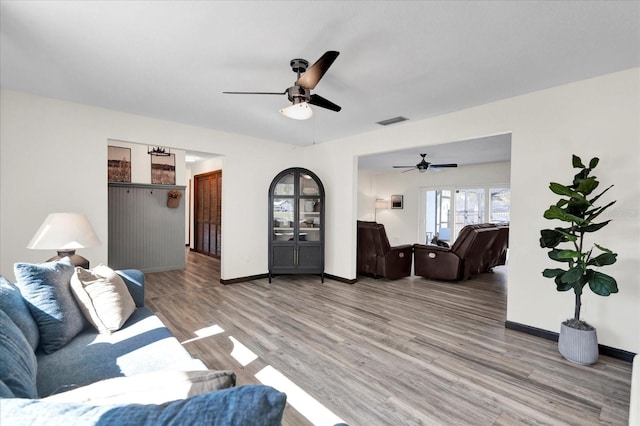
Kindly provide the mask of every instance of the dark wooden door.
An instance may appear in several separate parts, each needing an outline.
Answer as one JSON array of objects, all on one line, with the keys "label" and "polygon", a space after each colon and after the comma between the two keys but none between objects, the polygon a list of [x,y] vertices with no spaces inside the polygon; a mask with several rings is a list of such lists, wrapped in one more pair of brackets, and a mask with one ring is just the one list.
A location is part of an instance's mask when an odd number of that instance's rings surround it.
[{"label": "dark wooden door", "polygon": [[194,176],[194,185],[195,203],[194,215],[195,251],[211,256],[219,258],[221,254],[221,195],[222,171],[215,171],[213,172]]}]

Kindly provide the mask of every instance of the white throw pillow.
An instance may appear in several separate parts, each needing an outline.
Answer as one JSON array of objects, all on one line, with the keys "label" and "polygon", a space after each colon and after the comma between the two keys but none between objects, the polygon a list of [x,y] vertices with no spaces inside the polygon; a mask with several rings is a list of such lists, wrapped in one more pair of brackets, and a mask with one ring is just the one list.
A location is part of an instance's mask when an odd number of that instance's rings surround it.
[{"label": "white throw pillow", "polygon": [[218,371],[206,370],[204,371],[162,371],[108,379],[75,389],[50,396],[43,399],[47,401],[60,402],[87,403],[94,405],[129,404],[160,404],[181,399],[185,399],[192,396],[235,386],[236,377],[234,371]]},{"label": "white throw pillow", "polygon": [[109,333],[119,330],[136,308],[135,303],[122,278],[112,269],[104,265],[100,265],[89,270],[77,266],[71,280],[71,289],[84,315],[95,328],[101,333]]}]

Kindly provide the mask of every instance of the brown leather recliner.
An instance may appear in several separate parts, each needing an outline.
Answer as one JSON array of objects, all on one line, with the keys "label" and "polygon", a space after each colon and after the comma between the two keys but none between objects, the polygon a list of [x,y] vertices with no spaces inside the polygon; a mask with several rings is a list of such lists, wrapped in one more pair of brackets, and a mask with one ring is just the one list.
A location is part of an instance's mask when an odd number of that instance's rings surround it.
[{"label": "brown leather recliner", "polygon": [[496,225],[497,230],[497,234],[491,247],[487,254],[485,270],[488,271],[497,266],[506,264],[509,236],[509,225]]},{"label": "brown leather recliner", "polygon": [[414,274],[430,279],[455,281],[460,280],[466,280],[486,270],[488,261],[486,254],[491,247],[498,233],[498,229],[494,227],[479,227],[470,225],[463,228],[451,248],[414,244],[415,261],[414,268]]},{"label": "brown leather recliner", "polygon": [[484,223],[480,224],[468,225],[474,228],[495,228],[497,232],[495,239],[489,248],[485,253],[483,260],[483,265],[482,270],[488,272],[496,266],[505,265],[506,261],[509,237],[509,225],[504,223],[500,224],[492,223]]},{"label": "brown leather recliner", "polygon": [[412,253],[413,249],[411,245],[404,245],[391,247],[387,237],[384,225],[375,222],[357,221],[357,254],[358,274],[370,275],[377,277],[382,277],[393,280],[411,275],[412,257]]}]

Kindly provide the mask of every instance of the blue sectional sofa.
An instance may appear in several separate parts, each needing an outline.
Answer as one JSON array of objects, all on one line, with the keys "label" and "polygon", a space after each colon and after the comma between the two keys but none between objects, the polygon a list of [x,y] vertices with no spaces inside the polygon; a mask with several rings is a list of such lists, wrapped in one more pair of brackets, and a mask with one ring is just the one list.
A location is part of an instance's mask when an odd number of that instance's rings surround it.
[{"label": "blue sectional sofa", "polygon": [[[27,265],[27,269],[43,279],[34,287],[25,286],[21,281],[22,272],[16,269],[17,285],[0,276],[0,425],[41,424],[170,424],[269,425],[280,424],[287,396],[265,385],[235,386],[235,374],[231,371],[212,372],[199,360],[193,359],[153,312],[144,306],[144,275],[138,270],[117,271],[136,306],[118,331],[100,332],[85,319],[78,325],[73,324],[73,316],[77,321],[78,314],[63,312],[74,309],[68,277],[75,270],[67,260],[37,265]],[[53,340],[49,325],[61,335],[76,327],[80,330],[65,341]],[[55,299],[57,311],[46,304]],[[155,403],[148,403],[151,394]],[[46,294],[37,293],[44,288]],[[178,395],[185,388],[187,393]]]}]

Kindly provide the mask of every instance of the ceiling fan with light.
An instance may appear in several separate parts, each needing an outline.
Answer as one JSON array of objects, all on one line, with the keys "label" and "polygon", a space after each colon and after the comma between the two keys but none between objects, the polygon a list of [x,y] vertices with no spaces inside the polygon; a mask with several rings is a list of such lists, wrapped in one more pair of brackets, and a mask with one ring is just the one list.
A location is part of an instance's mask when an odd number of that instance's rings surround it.
[{"label": "ceiling fan with light", "polygon": [[393,166],[393,168],[405,168],[410,169],[402,172],[404,173],[413,170],[418,170],[420,174],[426,172],[430,168],[454,168],[458,166],[458,165],[454,163],[442,164],[434,164],[427,162],[425,158],[427,154],[419,154],[422,158],[421,161],[414,166]]},{"label": "ceiling fan with light", "polygon": [[309,62],[303,59],[293,59],[289,62],[293,72],[297,73],[298,77],[294,85],[288,88],[283,92],[234,92],[226,91],[222,94],[246,94],[269,95],[288,95],[288,99],[292,102],[291,106],[281,109],[280,112],[284,115],[291,118],[301,120],[308,119],[313,115],[313,111],[309,105],[313,105],[337,112],[341,110],[341,107],[326,99],[316,94],[309,93],[318,83],[333,63],[339,54],[337,51],[326,51],[309,69]]}]

